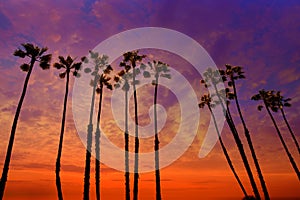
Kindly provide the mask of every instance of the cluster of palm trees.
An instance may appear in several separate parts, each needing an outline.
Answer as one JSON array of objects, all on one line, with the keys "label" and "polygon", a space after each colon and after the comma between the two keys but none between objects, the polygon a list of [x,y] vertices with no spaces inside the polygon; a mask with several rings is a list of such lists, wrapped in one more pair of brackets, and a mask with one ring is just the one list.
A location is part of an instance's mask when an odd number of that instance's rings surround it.
[{"label": "cluster of palm trees", "polygon": [[[157,127],[157,113],[156,108],[158,85],[159,77],[170,78],[168,65],[160,61],[153,61],[146,64],[142,63],[142,60],[147,57],[144,55],[139,55],[138,51],[127,52],[123,54],[123,59],[119,66],[125,68],[112,77],[111,73],[114,69],[108,63],[108,56],[101,55],[97,52],[89,51],[89,57],[82,57],[80,62],[75,62],[76,58],[59,56],[58,61],[52,65],[58,70],[64,69],[58,74],[61,79],[66,78],[62,118],[55,172],[56,178],[57,198],[63,200],[63,193],[60,176],[61,159],[63,146],[67,106],[69,91],[70,73],[75,77],[80,77],[79,69],[80,71],[84,63],[92,64],[93,68],[86,67],[83,71],[90,74],[92,78],[90,85],[93,87],[92,92],[90,112],[87,134],[86,159],[84,175],[84,182],[83,199],[88,200],[90,197],[89,191],[90,185],[90,168],[93,139],[93,116],[96,99],[96,92],[99,96],[96,129],[94,136],[95,144],[95,173],[96,199],[100,200],[100,147],[101,127],[100,129],[103,92],[104,86],[108,89],[118,88],[123,84],[122,89],[125,93],[125,130],[124,134],[125,138],[125,194],[126,200],[130,200],[130,192],[129,148],[128,117],[128,94],[131,84],[134,92],[135,122],[135,149],[134,176],[133,199],[138,200],[139,162],[139,146],[138,123],[138,107],[136,86],[139,82],[136,77],[142,72],[144,78],[149,78],[153,75],[155,80],[153,82],[155,92],[153,97],[155,110],[154,114],[155,122],[155,138],[154,142],[155,158],[155,164],[156,168],[155,172],[156,182],[156,199],[161,200],[161,194],[159,164],[159,141]],[[23,43],[21,48],[17,49],[14,53],[14,55],[22,58],[29,57],[29,63],[25,63],[20,66],[21,70],[27,73],[22,92],[15,115],[12,127],[8,146],[3,170],[0,182],[0,199],[3,199],[6,184],[17,125],[20,112],[26,93],[32,70],[37,61],[43,70],[50,69],[50,63],[52,58],[52,54],[45,54],[48,48],[41,48],[30,43]]]},{"label": "cluster of palm trees", "polygon": [[93,78],[89,84],[93,87],[92,94],[90,113],[88,128],[87,133],[86,159],[85,167],[84,184],[84,199],[89,199],[90,172],[90,168],[92,145],[93,121],[94,108],[95,100],[95,95],[96,93],[100,94],[98,107],[97,118],[96,130],[95,135],[95,152],[96,156],[95,165],[95,170],[96,200],[100,199],[100,134],[100,125],[102,105],[103,89],[104,86],[111,90],[113,85],[109,82],[111,79],[109,75],[113,69],[108,63],[108,56],[104,55],[99,55],[99,53],[90,51],[90,59],[83,57],[82,60],[85,63],[90,63],[94,66],[93,70],[87,67],[84,70],[85,73],[90,73]]},{"label": "cluster of palm trees", "polygon": [[[128,127],[129,93],[131,86],[133,90],[135,127],[134,132],[134,151],[135,155],[134,159],[133,186],[133,200],[138,200],[139,178],[139,134],[137,90],[137,86],[140,82],[137,77],[141,74],[143,78],[153,78],[152,83],[154,90],[153,100],[154,106],[154,142],[155,160],[156,200],[162,200],[160,180],[159,149],[159,135],[157,125],[158,118],[156,105],[158,97],[159,78],[171,78],[170,70],[167,64],[156,60],[145,62],[146,55],[140,55],[138,51],[127,52],[123,54],[123,59],[119,65],[122,69],[121,71],[112,73],[113,69],[108,61],[108,56],[101,55],[97,52],[90,51],[88,57],[82,57],[79,62],[75,62],[76,58],[59,56],[57,62],[53,64],[53,67],[63,71],[59,73],[59,77],[66,80],[61,126],[55,170],[56,178],[57,198],[63,200],[63,192],[61,184],[60,174],[61,158],[62,154],[69,89],[70,76],[79,77],[82,66],[87,66],[82,70],[86,73],[91,75],[91,83],[92,91],[90,111],[87,128],[87,138],[84,179],[83,199],[88,200],[90,196],[91,152],[93,144],[95,144],[95,175],[96,199],[100,200],[100,157],[101,119],[102,101],[105,87],[110,90],[121,88],[124,92],[125,104],[124,108],[125,116],[124,142],[125,152],[124,158],[125,170],[125,199],[130,200],[130,180],[129,157],[129,146],[130,140]],[[211,114],[222,149],[228,164],[236,179],[246,199],[255,199],[260,200],[261,198],[253,173],[238,130],[231,112],[230,101],[234,101],[240,121],[242,122],[244,135],[245,135],[265,199],[270,199],[268,191],[249,131],[240,106],[237,94],[236,80],[245,78],[242,67],[238,66],[225,65],[225,69],[217,70],[207,69],[201,82],[206,88],[211,87],[216,91],[212,94],[204,94],[201,98],[199,105],[200,108],[207,106]],[[3,199],[17,126],[19,116],[33,67],[34,67],[37,61],[43,70],[49,69],[52,55],[47,53],[47,47],[41,48],[30,43],[26,43],[14,52],[14,55],[23,58],[29,58],[29,62],[25,63],[20,66],[21,70],[27,73],[22,92],[16,111],[13,122],[0,183],[0,199]],[[300,180],[299,170],[290,151],[283,138],[280,130],[271,112],[280,112],[297,148],[299,155],[300,151],[295,135],[290,126],[284,111],[284,107],[290,107],[290,98],[284,98],[280,92],[260,90],[260,92],[252,97],[253,100],[262,100],[271,119],[292,166],[299,180]],[[254,196],[249,195],[246,190],[234,167],[232,160],[222,139],[221,134],[217,126],[214,110],[217,106],[221,106],[224,115],[238,149],[251,184],[253,190]],[[95,109],[96,95],[99,93],[97,119],[95,131],[93,138],[93,117]],[[218,89],[221,82],[226,84],[226,89]],[[259,105],[257,109],[262,110],[263,106]]]},{"label": "cluster of palm trees", "polygon": [[[234,101],[244,132],[257,173],[263,193],[264,199],[268,200],[270,197],[263,175],[262,171],[257,158],[249,131],[242,113],[237,94],[236,81],[240,79],[245,79],[243,68],[240,66],[233,66],[226,63],[225,69],[215,70],[208,68],[204,74],[204,78],[201,82],[205,88],[212,87],[214,92],[213,94],[204,94],[201,98],[199,105],[200,108],[207,106],[211,114],[219,139],[223,153],[229,166],[245,197],[244,199],[261,199],[247,156],[245,152],[244,147],[235,123],[231,114],[230,101]],[[250,99],[255,100],[262,100],[273,123],[282,144],[287,154],[291,164],[299,180],[300,180],[299,174],[300,176],[299,170],[284,140],[280,131],[270,110],[274,112],[281,111],[284,120],[296,146],[298,150],[298,154],[300,154],[299,145],[293,132],[288,122],[283,108],[292,106],[289,102],[290,98],[285,99],[281,94],[280,91],[277,92],[273,90],[268,91],[260,90],[258,94],[255,95]],[[216,106],[221,106],[224,116],[232,134],[243,162],[245,168],[253,190],[254,196],[248,195],[234,167],[231,159],[220,134],[220,130],[218,129],[216,119],[213,110]],[[227,87],[224,89],[218,89],[218,85],[224,83]],[[262,110],[263,106],[259,105],[257,110]]]},{"label": "cluster of palm trees", "polygon": [[125,186],[126,186],[125,190],[126,192],[125,199],[128,200],[130,199],[129,176],[129,162],[128,158],[129,146],[128,119],[128,92],[130,87],[129,80],[132,80],[133,93],[134,99],[134,107],[135,129],[135,133],[134,137],[135,141],[134,150],[135,155],[134,166],[134,172],[133,195],[133,200],[138,200],[139,162],[139,143],[138,120],[138,109],[137,94],[136,85],[140,83],[137,79],[137,76],[142,73],[144,78],[148,78],[155,77],[151,84],[155,86],[154,93],[154,129],[155,137],[154,141],[155,161],[156,194],[156,199],[161,200],[160,172],[159,167],[159,140],[157,126],[157,111],[156,107],[158,92],[158,87],[159,77],[171,79],[168,66],[167,64],[160,61],[154,60],[145,64],[141,61],[147,56],[143,55],[139,55],[137,50],[131,52],[123,53],[123,59],[120,64],[120,67],[125,68],[114,77],[116,84],[113,86],[116,88],[120,88],[122,83],[122,89],[125,93],[125,130],[124,134],[125,142]]}]

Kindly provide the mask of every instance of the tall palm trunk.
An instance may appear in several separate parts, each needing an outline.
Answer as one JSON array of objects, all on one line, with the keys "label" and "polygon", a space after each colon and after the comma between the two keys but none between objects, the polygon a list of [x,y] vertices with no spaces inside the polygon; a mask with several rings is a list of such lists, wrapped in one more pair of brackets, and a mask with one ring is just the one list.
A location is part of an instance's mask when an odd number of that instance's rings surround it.
[{"label": "tall palm trunk", "polygon": [[136,83],[136,79],[135,65],[133,65],[133,85],[134,95],[135,119],[135,155],[134,172],[134,183],[133,194],[134,192],[133,200],[137,200],[138,198],[138,183],[139,175],[138,171],[139,167],[139,154],[138,156],[139,150],[139,143],[138,126],[138,109],[137,100]]},{"label": "tall palm trunk", "polygon": [[225,146],[221,137],[221,135],[217,126],[216,118],[215,117],[214,113],[213,113],[210,105],[208,105],[208,107],[212,116],[215,127],[218,135],[219,141],[227,162],[237,181],[245,197],[249,196],[248,195],[239,177],[236,172],[229,155]]},{"label": "tall palm trunk", "polygon": [[[83,199],[85,200],[89,200],[89,195],[90,177],[90,165],[91,159],[92,141],[93,123],[93,115],[94,111],[95,95],[98,78],[99,77],[95,76],[94,80],[91,103],[90,112],[89,122],[87,132],[87,140],[85,165],[84,184],[84,190]],[[98,72],[98,70],[96,70],[96,75]]]},{"label": "tall palm trunk", "polygon": [[292,130],[289,124],[285,115],[285,113],[283,109],[282,108],[280,109],[285,122],[287,126],[292,137],[297,148],[299,154],[300,154],[300,150],[299,145],[295,136],[295,135]]},{"label": "tall palm trunk", "polygon": [[244,166],[248,175],[254,194],[257,200],[260,200],[261,198],[256,184],[254,178],[252,171],[244,149],[242,142],[239,136],[233,121],[230,111],[229,107],[227,105],[227,113],[226,120],[230,128],[236,143],[240,153],[241,157],[243,161]]},{"label": "tall palm trunk", "polygon": [[259,164],[254,148],[252,142],[250,134],[243,117],[240,107],[237,95],[236,87],[235,82],[233,78],[231,78],[232,84],[233,82],[233,86],[235,97],[235,101],[239,115],[240,119],[241,119],[244,130],[244,133],[246,137],[250,150],[258,175],[261,185],[264,195],[265,200],[270,200],[270,198],[264,178],[261,170]]},{"label": "tall palm trunk", "polygon": [[221,98],[217,88],[215,84],[213,84],[215,90],[221,104],[225,117],[233,136],[236,144],[238,148],[240,154],[245,168],[247,172],[254,194],[257,200],[259,200],[261,199],[258,190],[257,186],[254,179],[253,174],[250,167],[242,142],[239,136],[233,121],[231,115],[228,105],[227,103],[227,111],[226,109]]},{"label": "tall palm trunk", "polygon": [[61,200],[63,199],[62,189],[61,184],[60,173],[61,159],[62,149],[64,134],[65,122],[66,116],[67,102],[68,98],[69,82],[69,71],[66,72],[67,80],[66,78],[65,92],[63,110],[63,114],[61,124],[61,129],[60,136],[59,145],[56,162],[56,184],[58,196],[58,199]]},{"label": "tall palm trunk", "polygon": [[285,142],[278,127],[276,122],[270,111],[269,107],[268,107],[266,102],[264,99],[264,103],[268,113],[271,118],[272,121],[276,129],[277,133],[284,148],[286,152],[292,166],[298,178],[299,181],[300,179],[300,173],[298,168]]},{"label": "tall palm trunk", "polygon": [[156,108],[157,100],[158,80],[158,74],[155,75],[156,79],[155,84],[154,101],[154,119],[155,127],[154,125],[155,131],[155,139],[154,143],[155,157],[155,168],[156,186],[156,200],[161,200],[161,193],[160,176],[159,159],[159,142],[157,126],[157,106]]},{"label": "tall palm trunk", "polygon": [[[128,90],[126,90],[125,93],[125,131],[124,135],[125,139],[125,196],[126,200],[130,200],[130,186],[129,161],[129,142],[128,125]],[[128,84],[127,80],[125,84]]]},{"label": "tall palm trunk", "polygon": [[103,87],[104,86],[100,85],[100,95],[98,111],[97,120],[97,126],[95,136],[95,150],[96,154],[95,169],[95,176],[96,192],[96,196],[97,200],[100,200],[100,120],[102,105]]},{"label": "tall palm trunk", "polygon": [[27,73],[23,87],[22,93],[17,107],[13,122],[8,146],[3,169],[1,178],[0,183],[0,199],[2,200],[4,195],[5,188],[7,180],[10,162],[12,152],[14,141],[17,125],[19,116],[22,106],[26,93],[27,88],[34,64],[36,60],[36,58],[34,57],[32,57],[30,63],[29,71]]}]

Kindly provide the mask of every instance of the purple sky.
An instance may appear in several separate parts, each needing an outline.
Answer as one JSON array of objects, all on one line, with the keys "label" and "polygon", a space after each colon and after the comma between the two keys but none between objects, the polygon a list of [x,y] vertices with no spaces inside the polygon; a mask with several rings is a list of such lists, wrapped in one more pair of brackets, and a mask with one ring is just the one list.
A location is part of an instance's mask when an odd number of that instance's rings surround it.
[{"label": "purple sky", "polygon": [[[287,160],[275,134],[274,130],[264,110],[260,113],[256,111],[257,102],[250,102],[250,97],[262,88],[280,90],[284,96],[292,98],[292,108],[286,110],[287,115],[299,140],[300,129],[296,126],[300,123],[300,106],[300,4],[299,0],[272,0],[268,1],[258,0],[221,0],[217,1],[205,0],[154,0],[150,1],[138,0],[131,0],[127,1],[117,0],[94,1],[90,0],[47,0],[43,1],[25,0],[0,0],[0,115],[0,124],[5,134],[2,141],[6,141],[22,86],[25,74],[19,70],[19,66],[23,61],[13,56],[13,52],[22,43],[29,42],[49,47],[49,52],[53,54],[53,62],[57,60],[58,55],[69,55],[81,57],[101,42],[111,36],[120,32],[139,27],[161,27],[175,30],[183,33],[194,39],[206,49],[218,67],[222,68],[226,63],[243,66],[247,79],[238,82],[238,91],[243,112],[247,112],[246,119],[250,125],[250,131],[267,133],[265,137],[258,135],[256,140],[258,149],[265,148],[266,155],[277,155],[275,151],[280,151],[280,155]],[[30,90],[26,98],[20,120],[25,121],[17,126],[27,132],[38,131],[37,135],[31,134],[16,142],[21,146],[46,151],[45,155],[55,154],[57,143],[57,135],[53,134],[59,125],[61,106],[63,95],[64,82],[57,78],[58,72],[53,69],[44,72],[36,67],[32,76],[30,84]],[[34,157],[40,153],[31,150],[24,150],[16,153],[14,158],[16,163],[24,161],[27,151]],[[4,160],[6,142],[0,142],[0,159]],[[68,125],[75,132],[70,110]],[[52,132],[45,138],[40,138],[39,133]],[[271,159],[266,156],[265,165],[271,165]],[[82,165],[79,161],[74,164],[67,161],[66,165]],[[66,145],[66,151],[76,151],[71,148]],[[76,143],[75,147],[82,148],[80,143]],[[287,163],[287,170],[293,171]],[[272,145],[275,140],[278,148]],[[34,127],[26,126],[34,123]],[[32,163],[38,162],[32,159]],[[30,137],[32,143],[28,142]],[[49,149],[46,145],[53,147]],[[264,152],[259,155],[264,156]]]}]

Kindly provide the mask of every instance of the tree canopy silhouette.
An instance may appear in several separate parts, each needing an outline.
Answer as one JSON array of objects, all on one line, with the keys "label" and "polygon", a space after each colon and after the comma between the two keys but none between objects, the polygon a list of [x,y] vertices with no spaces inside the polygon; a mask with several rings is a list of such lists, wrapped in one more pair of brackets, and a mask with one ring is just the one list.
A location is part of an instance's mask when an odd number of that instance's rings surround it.
[{"label": "tree canopy silhouette", "polygon": [[100,119],[102,107],[103,87],[104,86],[105,86],[110,90],[112,90],[112,85],[109,81],[111,80],[111,76],[110,78],[109,75],[113,69],[112,69],[111,65],[108,64],[108,56],[106,55],[101,55],[97,52],[94,52],[90,51],[90,54],[91,58],[86,62],[92,62],[94,66],[98,70],[91,71],[93,70],[89,68],[85,68],[84,72],[88,73],[93,72],[95,77],[95,80],[91,80],[90,84],[93,88],[95,84],[97,85],[96,90],[96,92],[100,95],[99,100],[97,118],[97,122],[95,136],[95,152],[96,156],[95,165],[95,177],[96,195],[96,199],[99,200],[100,198],[100,138],[101,134],[100,129]]},{"label": "tree canopy silhouette", "polygon": [[[233,66],[229,64],[225,64],[226,69],[224,71],[223,69],[219,70],[221,77],[222,75],[222,80],[227,83],[228,87],[233,89],[233,92],[229,92],[228,95],[228,99],[230,100],[234,100],[238,113],[244,129],[244,134],[247,140],[248,145],[250,149],[251,155],[253,159],[263,191],[265,200],[269,200],[270,198],[266,184],[257,158],[253,144],[250,133],[248,129],[244,118],[241,110],[237,94],[236,81],[240,79],[244,79],[246,78],[244,74],[243,68],[240,66]],[[228,88],[227,91],[228,93]],[[229,111],[229,106],[228,109]]]},{"label": "tree canopy silhouette", "polygon": [[288,99],[284,100],[280,95],[280,93],[275,93],[275,91],[273,90],[266,91],[264,89],[260,90],[258,94],[254,95],[251,99],[255,101],[263,101],[264,105],[260,105],[257,107],[260,112],[264,106],[265,107],[275,127],[278,136],[290,161],[291,164],[298,178],[299,181],[300,179],[300,173],[296,163],[285,142],[277,124],[270,110],[274,112],[276,112],[282,107],[281,102],[286,103],[286,107],[287,106],[291,105],[287,102],[291,101]]},{"label": "tree canopy silhouette", "polygon": [[123,60],[120,62],[120,66],[124,68],[127,73],[131,68],[132,70],[132,76],[133,80],[132,82],[134,94],[134,100],[135,120],[135,156],[134,171],[134,175],[133,200],[137,200],[138,198],[138,183],[139,175],[138,171],[139,165],[139,154],[138,156],[139,150],[139,144],[138,123],[138,108],[137,95],[136,86],[139,82],[140,81],[136,80],[136,76],[140,73],[140,68],[139,70],[138,65],[146,56],[144,55],[140,55],[139,56],[138,51],[130,51],[132,52],[127,52],[123,54]]},{"label": "tree canopy silhouette", "polygon": [[123,69],[115,75],[114,80],[115,83],[114,86],[115,89],[121,88],[124,92],[125,93],[124,97],[125,103],[124,110],[125,114],[124,125],[125,128],[124,133],[124,145],[125,153],[124,157],[125,163],[124,161],[125,167],[125,198],[126,200],[130,200],[130,181],[129,162],[129,140],[128,121],[128,94],[130,87],[129,81],[133,78],[132,75],[131,71],[127,71]]},{"label": "tree canopy silhouette", "polygon": [[213,112],[213,108],[215,108],[219,103],[220,105],[219,101],[218,101],[214,103],[212,99],[213,95],[214,96],[216,95],[204,94],[201,98],[201,100],[199,104],[198,103],[199,108],[203,108],[206,106],[207,106],[209,110],[212,117],[215,128],[218,135],[218,138],[221,145],[222,150],[225,156],[227,162],[229,166],[243,193],[246,198],[248,195],[245,188],[240,179],[234,167],[228,152],[224,143],[221,136],[220,130],[218,129],[217,122],[215,116]]},{"label": "tree canopy silhouette", "polygon": [[55,169],[56,175],[56,184],[58,195],[58,199],[60,200],[64,199],[63,198],[60,175],[61,159],[62,149],[64,136],[65,126],[66,115],[69,86],[70,73],[72,73],[74,77],[78,77],[81,75],[77,72],[80,70],[82,62],[73,63],[75,59],[71,58],[73,57],[67,56],[65,59],[63,56],[59,56],[59,62],[54,63],[53,67],[59,70],[63,69],[64,71],[59,74],[59,77],[62,79],[66,78],[65,93],[64,99],[63,110],[61,125],[61,129],[59,143],[57,156],[56,163],[56,171]]},{"label": "tree canopy silhouette", "polygon": [[84,186],[84,192],[83,197],[85,200],[89,199],[90,177],[90,169],[92,145],[93,120],[95,97],[96,92],[100,94],[97,118],[97,123],[95,135],[95,152],[96,152],[95,171],[96,198],[100,200],[100,119],[102,100],[102,92],[103,84],[107,86],[107,88],[112,89],[112,85],[108,83],[109,79],[106,78],[105,74],[109,74],[112,69],[110,65],[108,65],[108,55],[101,55],[97,52],[89,51],[89,58],[86,58],[83,60],[85,64],[90,64],[94,67],[85,67],[84,72],[91,75],[92,79],[89,84],[93,87],[92,92],[90,112],[88,128],[87,133],[87,139],[86,156],[85,163]]},{"label": "tree canopy silhouette", "polygon": [[255,182],[251,168],[240,137],[238,133],[229,108],[229,101],[234,98],[234,93],[231,92],[229,88],[219,90],[217,85],[224,82],[222,81],[226,81],[225,77],[221,75],[219,70],[214,70],[210,68],[209,68],[203,73],[204,79],[200,81],[202,82],[206,88],[211,87],[215,90],[215,93],[218,99],[217,101],[222,107],[224,116],[233,136],[238,149],[240,154],[243,161],[244,166],[246,170],[254,193],[256,198],[259,200],[261,199],[260,196],[257,186]]},{"label": "tree canopy silhouette", "polygon": [[[170,75],[169,65],[160,61],[153,60],[152,62],[148,62],[148,65],[146,65],[142,63],[140,67],[143,72],[143,73],[144,78],[150,78],[153,76],[154,80],[152,81],[152,85],[154,85],[154,127],[155,137],[154,141],[155,161],[155,168],[156,188],[156,200],[161,200],[162,198],[161,191],[160,174],[159,153],[159,140],[157,124],[157,99],[158,93],[159,79],[160,77],[165,78],[171,79],[171,73]],[[150,68],[148,72],[147,66]]]},{"label": "tree canopy silhouette", "polygon": [[17,125],[22,106],[26,93],[31,74],[34,66],[36,62],[39,62],[39,66],[44,70],[46,70],[50,68],[50,63],[52,56],[51,54],[45,54],[48,49],[49,48],[45,47],[41,48],[30,43],[25,43],[20,45],[23,46],[14,52],[14,56],[16,56],[22,58],[28,57],[30,61],[25,63],[20,66],[21,70],[28,73],[27,74],[24,83],[22,92],[18,104],[15,114],[12,126],[10,135],[9,142],[7,149],[4,165],[0,182],[0,199],[4,198],[3,197],[7,180],[10,162],[12,152]]}]

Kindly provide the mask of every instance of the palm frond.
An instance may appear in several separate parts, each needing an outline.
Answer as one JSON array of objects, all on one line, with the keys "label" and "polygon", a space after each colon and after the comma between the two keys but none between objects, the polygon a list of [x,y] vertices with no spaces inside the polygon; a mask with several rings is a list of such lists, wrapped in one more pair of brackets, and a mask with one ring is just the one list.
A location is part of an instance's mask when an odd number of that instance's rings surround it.
[{"label": "palm frond", "polygon": [[23,63],[20,67],[22,71],[27,72],[28,72],[30,68],[29,64],[24,63],[24,65]]}]

